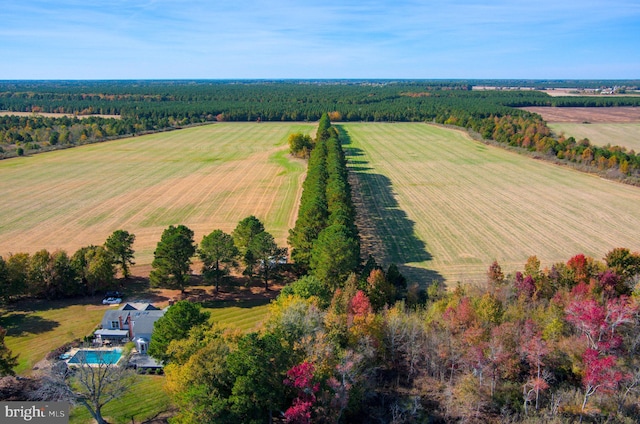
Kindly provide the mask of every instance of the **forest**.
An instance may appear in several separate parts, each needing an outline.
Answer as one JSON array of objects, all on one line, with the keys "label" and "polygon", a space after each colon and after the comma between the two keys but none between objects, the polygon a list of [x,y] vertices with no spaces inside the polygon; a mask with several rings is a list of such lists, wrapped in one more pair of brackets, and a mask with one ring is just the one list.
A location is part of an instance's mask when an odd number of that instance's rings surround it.
[{"label": "forest", "polygon": [[[516,108],[529,106],[588,107],[640,106],[640,97],[627,96],[607,97],[552,97],[540,91],[526,90],[471,91],[472,83],[502,83],[512,87],[525,86],[530,81],[409,81],[383,80],[377,81],[323,80],[318,81],[176,81],[0,82],[0,110],[31,113],[44,112],[64,113],[72,116],[56,118],[39,115],[0,117],[0,157],[14,157],[41,151],[212,122],[227,121],[316,121],[328,110],[332,121],[397,122],[428,122],[456,126],[470,131],[479,138],[537,154],[546,159],[569,164],[579,169],[633,184],[640,184],[640,155],[617,145],[594,146],[588,141],[554,136],[541,116]],[[583,82],[582,87],[601,86],[604,82]],[[100,117],[95,114],[119,116],[115,117]],[[635,87],[634,81],[628,81],[629,87]]]}]

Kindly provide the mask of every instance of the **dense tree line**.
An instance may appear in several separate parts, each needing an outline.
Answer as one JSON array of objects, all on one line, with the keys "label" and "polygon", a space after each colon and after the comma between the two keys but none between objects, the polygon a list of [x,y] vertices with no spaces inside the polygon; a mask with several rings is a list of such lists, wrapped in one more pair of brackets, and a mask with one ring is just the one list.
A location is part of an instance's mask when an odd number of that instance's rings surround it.
[{"label": "dense tree line", "polygon": [[313,276],[305,277],[285,289],[272,306],[263,332],[244,334],[209,326],[193,326],[188,336],[171,342],[167,348],[166,389],[181,409],[174,422],[270,422],[277,417],[289,423],[332,422],[565,422],[636,422],[640,418],[638,361],[640,333],[639,296],[640,254],[621,248],[610,251],[602,261],[580,255],[542,270],[536,257],[529,258],[523,270],[506,277],[496,261],[488,268],[486,287],[458,287],[447,292],[437,285],[429,287],[427,302],[410,300],[394,303],[389,273],[375,267],[364,277],[350,276],[333,292]]},{"label": "dense tree line", "polygon": [[43,249],[33,254],[23,253],[10,254],[6,259],[0,256],[0,300],[7,303],[26,297],[53,299],[90,295],[117,288],[116,274],[118,267],[125,278],[129,277],[129,267],[133,262],[134,251],[132,246],[136,236],[123,230],[116,230],[102,246],[93,245],[80,248],[71,257],[63,249],[52,252]]},{"label": "dense tree line", "polygon": [[314,147],[311,152],[297,219],[294,228],[290,230],[289,243],[292,249],[291,258],[304,269],[309,269],[311,273],[333,288],[358,266],[360,253],[358,232],[355,223],[355,210],[352,201],[346,161],[338,133],[331,124],[328,114],[323,114],[318,126]]},{"label": "dense tree line", "polygon": [[[155,250],[149,279],[151,286],[184,290],[190,283],[192,258],[197,255],[202,262],[202,275],[205,284],[213,284],[217,291],[221,283],[225,282],[232,268],[238,267],[240,262],[244,265],[243,273],[250,278],[259,277],[268,291],[270,281],[279,277],[278,272],[279,265],[286,261],[287,249],[277,246],[272,235],[266,231],[258,218],[251,216],[241,220],[231,235],[217,229],[204,236],[199,246],[195,244],[192,230],[183,225],[171,226],[164,230]],[[26,253],[9,254],[6,258],[0,257],[0,302],[9,303],[27,297],[53,299],[91,295],[117,289],[120,283],[116,278],[117,270],[126,279],[130,277],[130,267],[135,264],[133,246],[135,235],[123,230],[117,230],[100,246],[92,245],[79,248],[72,256],[63,250],[50,251],[43,249],[32,254]]]}]

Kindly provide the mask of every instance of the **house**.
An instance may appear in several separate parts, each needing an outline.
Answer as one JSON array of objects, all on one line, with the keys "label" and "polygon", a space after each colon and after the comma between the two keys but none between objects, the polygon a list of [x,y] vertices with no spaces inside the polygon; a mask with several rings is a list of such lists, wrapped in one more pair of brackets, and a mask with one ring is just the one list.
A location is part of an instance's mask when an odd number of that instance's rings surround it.
[{"label": "house", "polygon": [[135,342],[138,353],[146,353],[150,342],[155,322],[165,314],[166,310],[162,310],[148,303],[127,303],[116,310],[109,310],[105,312],[101,324],[101,328],[95,332],[96,339],[99,343],[122,342],[131,341]]}]

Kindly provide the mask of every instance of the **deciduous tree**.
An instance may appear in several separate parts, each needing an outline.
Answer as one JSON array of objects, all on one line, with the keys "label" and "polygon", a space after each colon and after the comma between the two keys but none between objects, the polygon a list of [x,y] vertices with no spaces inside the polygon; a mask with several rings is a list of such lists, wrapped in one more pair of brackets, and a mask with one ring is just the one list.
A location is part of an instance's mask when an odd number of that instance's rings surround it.
[{"label": "deciduous tree", "polygon": [[287,371],[291,366],[295,359],[275,335],[268,333],[261,335],[251,332],[240,339],[236,350],[230,353],[227,359],[229,370],[233,377],[233,382],[232,394],[229,399],[231,411],[236,415],[238,422],[267,422],[271,423],[274,412],[284,410],[286,397],[285,388],[283,384]]},{"label": "deciduous tree", "polygon": [[171,360],[171,356],[168,352],[167,349],[171,341],[185,339],[193,327],[206,323],[211,315],[207,312],[201,311],[200,305],[184,300],[176,303],[170,307],[164,315],[154,323],[154,328],[153,335],[150,342],[148,353],[155,358],[162,361],[167,362]]},{"label": "deciduous tree", "polygon": [[87,293],[93,296],[99,290],[107,290],[113,288],[115,280],[116,269],[115,268],[112,255],[108,253],[104,247],[100,246],[89,246],[81,248],[75,252],[71,259],[72,265],[81,281],[81,288]]},{"label": "deciduous tree", "polygon": [[32,400],[47,401],[66,401],[85,406],[97,424],[107,424],[102,414],[102,408],[107,404],[121,397],[131,388],[137,377],[134,371],[126,366],[128,359],[125,354],[115,365],[108,359],[101,356],[101,351],[96,351],[98,358],[97,362],[89,364],[86,360],[86,356],[78,355],[79,363],[71,371],[64,362],[60,362],[53,366],[45,376],[40,380],[38,389],[32,395]]}]

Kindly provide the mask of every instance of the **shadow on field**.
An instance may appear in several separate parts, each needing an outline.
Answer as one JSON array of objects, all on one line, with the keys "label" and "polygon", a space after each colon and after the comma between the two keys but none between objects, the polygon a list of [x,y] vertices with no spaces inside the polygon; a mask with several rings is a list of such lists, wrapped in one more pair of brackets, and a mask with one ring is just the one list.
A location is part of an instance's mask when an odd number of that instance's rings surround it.
[{"label": "shadow on field", "polygon": [[33,334],[45,333],[52,330],[60,325],[57,321],[46,319],[39,316],[20,313],[11,313],[0,318],[0,325],[6,329],[8,336],[20,337],[28,333]]},{"label": "shadow on field", "polygon": [[407,263],[428,261],[432,259],[431,254],[427,251],[425,243],[415,235],[415,224],[399,206],[393,188],[392,181],[384,175],[370,172],[374,170],[364,158],[364,153],[362,149],[351,146],[351,140],[349,134],[343,127],[336,125],[340,135],[348,162],[356,207],[358,216],[358,226],[361,232],[364,256],[371,252],[374,258],[385,265],[392,263],[397,264],[400,271],[407,277],[409,281],[419,283],[423,288],[435,281],[444,282],[444,278],[436,271],[406,265]]},{"label": "shadow on field", "polygon": [[98,294],[95,296],[89,296],[73,297],[53,300],[29,298],[21,299],[5,306],[5,310],[13,312],[25,312],[29,313],[36,312],[40,312],[64,308],[70,305],[101,305],[102,303],[103,296]]}]

